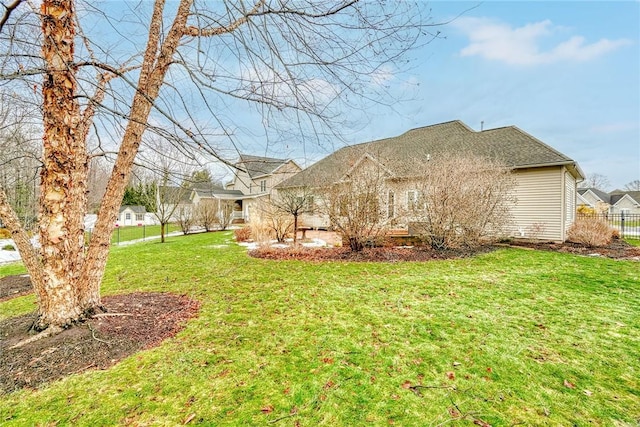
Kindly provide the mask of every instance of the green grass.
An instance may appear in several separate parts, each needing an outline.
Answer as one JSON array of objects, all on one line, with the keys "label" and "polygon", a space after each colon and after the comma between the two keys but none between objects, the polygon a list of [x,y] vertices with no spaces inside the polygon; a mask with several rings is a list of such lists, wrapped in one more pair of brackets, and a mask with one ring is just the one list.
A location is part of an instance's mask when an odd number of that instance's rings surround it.
[{"label": "green grass", "polygon": [[[114,244],[136,240],[143,240],[156,238],[160,236],[160,225],[147,225],[143,226],[125,226],[117,227],[113,232],[111,238],[111,243]],[[174,224],[167,224],[165,227],[165,234],[172,232],[178,231],[179,227]],[[90,233],[87,233],[87,240],[90,239]]]},{"label": "green grass", "polygon": [[[472,259],[418,263],[327,263],[279,262],[250,259],[227,232],[170,238],[165,246],[155,242],[112,248],[102,294],[142,291],[170,291],[188,295],[203,302],[200,314],[177,336],[158,347],[132,356],[110,369],[74,375],[36,391],[25,390],[1,397],[0,423],[20,425],[177,425],[194,416],[189,425],[244,426],[250,425],[317,426],[401,425],[405,426],[472,425],[475,417],[493,425],[559,425],[634,426],[640,418],[640,269],[639,263],[517,249],[504,249]],[[33,296],[0,303],[0,318],[33,310]],[[0,275],[13,274],[16,267],[0,267]],[[455,419],[456,410],[467,418]]]},{"label": "green grass", "polygon": [[625,239],[625,241],[634,246],[640,246],[640,239],[635,239],[627,238],[629,239]]}]

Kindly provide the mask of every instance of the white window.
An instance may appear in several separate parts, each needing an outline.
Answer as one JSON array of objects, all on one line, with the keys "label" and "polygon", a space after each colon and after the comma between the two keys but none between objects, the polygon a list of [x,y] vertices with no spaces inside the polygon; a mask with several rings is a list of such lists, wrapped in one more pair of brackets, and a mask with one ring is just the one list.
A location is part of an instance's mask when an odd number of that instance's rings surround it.
[{"label": "white window", "polygon": [[131,213],[128,213],[128,211],[125,215],[125,219],[127,220],[131,220]]},{"label": "white window", "polygon": [[136,221],[143,221],[144,219],[144,214],[138,213],[136,215]]},{"label": "white window", "polygon": [[260,183],[260,191],[262,192],[266,192],[267,186],[267,181],[265,180],[261,180]]},{"label": "white window", "polygon": [[388,210],[388,218],[390,219],[395,217],[395,194],[393,191],[389,191],[388,194],[387,206]]}]

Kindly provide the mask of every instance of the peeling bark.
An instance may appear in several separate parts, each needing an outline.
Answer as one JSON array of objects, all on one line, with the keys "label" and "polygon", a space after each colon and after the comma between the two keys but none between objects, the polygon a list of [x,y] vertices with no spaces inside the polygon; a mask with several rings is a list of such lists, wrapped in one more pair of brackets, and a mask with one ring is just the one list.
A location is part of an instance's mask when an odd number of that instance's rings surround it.
[{"label": "peeling bark", "polygon": [[77,89],[76,72],[72,66],[74,58],[75,13],[73,0],[45,0],[41,7],[41,20],[43,35],[42,55],[47,67],[42,87],[43,101],[43,165],[41,173],[41,186],[39,231],[44,282],[35,289],[39,299],[39,318],[35,325],[36,329],[45,329],[50,325],[65,327],[80,319],[84,310],[78,303],[83,288],[79,282],[79,273],[84,261],[84,213],[86,209],[86,184],[88,165],[84,136],[79,130],[80,118],[80,107],[75,96]]},{"label": "peeling bark", "polygon": [[85,306],[90,306],[99,294],[99,290],[107,260],[111,236],[125,189],[146,125],[153,103],[157,98],[165,77],[184,32],[192,0],[181,0],[171,28],[163,42],[161,43],[162,16],[164,7],[164,0],[156,0],[150,26],[149,36],[136,92],[133,101],[129,119],[112,173],[98,213],[98,217],[87,253],[81,280],[89,288],[80,303]]}]

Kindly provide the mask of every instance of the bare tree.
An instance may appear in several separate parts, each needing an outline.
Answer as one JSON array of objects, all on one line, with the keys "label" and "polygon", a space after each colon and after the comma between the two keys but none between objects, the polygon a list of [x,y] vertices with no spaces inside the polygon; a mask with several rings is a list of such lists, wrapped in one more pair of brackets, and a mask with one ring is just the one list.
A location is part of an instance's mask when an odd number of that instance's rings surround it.
[{"label": "bare tree", "polygon": [[640,191],[640,180],[634,180],[628,183],[624,186],[624,190],[629,191]]},{"label": "bare tree", "polygon": [[422,165],[420,172],[412,184],[415,190],[408,192],[408,208],[407,217],[411,234],[420,235],[433,249],[443,249],[464,246],[476,246],[490,236],[498,236],[510,222],[509,202],[514,200],[513,190],[515,183],[510,170],[496,161],[480,157],[461,154],[453,154],[447,157],[434,158]]},{"label": "bare tree", "polygon": [[99,156],[91,159],[89,167],[88,184],[87,182],[88,190],[87,200],[88,208],[88,212],[93,213],[97,211],[104,196],[111,171],[113,165],[105,157]]},{"label": "bare tree", "polygon": [[41,164],[40,157],[41,149],[38,142],[38,131],[36,126],[32,124],[36,112],[14,95],[1,91],[0,96],[0,187],[5,189],[8,201],[26,228],[31,229],[35,226],[37,213],[38,177],[38,170]]},{"label": "bare tree", "polygon": [[146,194],[154,199],[149,201],[144,205],[156,207],[153,213],[160,224],[160,242],[164,244],[168,224],[177,220],[176,213],[181,206],[192,203],[187,199],[193,190],[185,183],[186,178],[192,176],[196,166],[190,156],[184,156],[170,146],[166,146],[161,142],[155,140],[147,142],[148,151],[140,152],[140,164],[146,168],[148,176],[152,177],[150,184],[155,188],[155,192]]},{"label": "bare tree", "polygon": [[597,173],[591,173],[593,174],[588,174],[585,180],[579,185],[584,188],[594,188],[603,191],[607,191],[611,185],[609,179],[605,176],[601,174]]},{"label": "bare tree", "polygon": [[[401,62],[403,52],[420,41],[430,22],[420,15],[420,10],[407,2],[361,2],[349,0],[287,2],[259,0],[252,4],[241,2],[199,2],[195,0],[108,3],[108,10],[86,2],[80,15],[75,0],[43,0],[41,4],[17,0],[6,4],[0,27],[0,77],[34,97],[41,108],[43,131],[43,165],[40,178],[39,252],[31,244],[4,191],[0,189],[0,217],[12,233],[36,291],[39,315],[33,328],[58,330],[101,308],[100,286],[107,259],[110,237],[144,132],[156,133],[184,152],[196,152],[227,162],[220,149],[221,142],[234,142],[233,122],[227,121],[226,106],[235,99],[258,106],[266,129],[280,123],[298,123],[331,132],[341,104],[359,108],[359,99],[382,99],[387,89],[371,83],[374,75]],[[89,161],[87,137],[94,131],[100,147],[117,152],[89,246],[85,252],[83,219],[87,209]],[[168,80],[193,83],[191,93],[182,86],[164,83]],[[144,43],[140,35],[146,35],[145,49],[139,53],[134,49]],[[105,31],[105,25],[113,26],[119,31]],[[190,108],[199,99],[201,108]],[[203,110],[211,116],[202,121]],[[98,38],[108,32],[109,40]]]},{"label": "bare tree", "polygon": [[375,158],[366,154],[356,161],[353,169],[338,182],[333,184],[330,188],[323,190],[319,205],[321,213],[328,217],[332,228],[342,236],[343,240],[347,241],[352,251],[362,251],[367,244],[374,244],[376,240],[384,236],[395,219],[394,215],[389,215],[388,209],[383,209],[389,189],[387,182],[390,176],[385,167]]},{"label": "bare tree", "polygon": [[286,214],[293,216],[293,243],[297,244],[297,234],[299,223],[299,217],[304,214],[309,214],[314,212],[314,193],[312,188],[308,186],[304,186],[299,188],[289,188],[277,190],[271,198],[271,202],[275,208]]}]

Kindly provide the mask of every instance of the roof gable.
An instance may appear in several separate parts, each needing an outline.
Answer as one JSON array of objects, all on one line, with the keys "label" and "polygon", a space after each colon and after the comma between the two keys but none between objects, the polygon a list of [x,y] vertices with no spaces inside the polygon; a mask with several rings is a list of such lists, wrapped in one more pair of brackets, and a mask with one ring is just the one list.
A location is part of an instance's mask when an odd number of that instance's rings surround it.
[{"label": "roof gable", "polygon": [[400,136],[345,147],[338,150],[278,186],[281,187],[312,185],[328,185],[339,180],[357,160],[367,153],[382,163],[395,177],[410,177],[415,175],[416,171],[411,165],[455,153],[480,156],[496,160],[514,169],[567,165],[578,178],[583,176],[575,161],[525,132],[514,126],[479,131],[475,131],[459,120],[409,130]]},{"label": "roof gable", "polygon": [[288,159],[283,159],[264,157],[241,154],[239,160],[235,165],[239,168],[245,170],[252,179],[262,176],[270,174],[289,161]]},{"label": "roof gable", "polygon": [[617,192],[611,193],[611,204],[616,205],[624,199],[627,198],[631,200],[634,204],[640,204],[640,191],[627,191],[625,192]]},{"label": "roof gable", "polygon": [[593,198],[598,199],[603,202],[610,204],[611,202],[611,196],[608,194],[602,191],[595,188],[582,188],[577,190],[580,195],[585,196],[591,195]]},{"label": "roof gable", "polygon": [[146,213],[146,209],[144,206],[138,205],[122,205],[120,208],[119,213],[121,213],[128,209],[135,213]]}]

